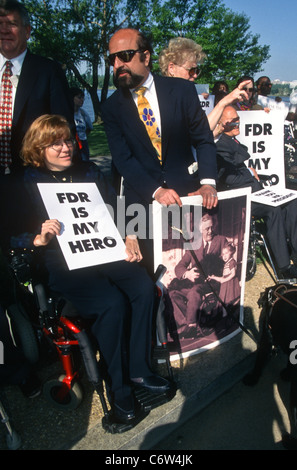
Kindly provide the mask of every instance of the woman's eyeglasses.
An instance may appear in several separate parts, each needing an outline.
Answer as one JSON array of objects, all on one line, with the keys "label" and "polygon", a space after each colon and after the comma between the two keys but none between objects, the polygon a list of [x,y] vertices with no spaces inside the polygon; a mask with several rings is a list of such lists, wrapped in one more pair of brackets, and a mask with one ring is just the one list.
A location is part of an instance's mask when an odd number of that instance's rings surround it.
[{"label": "woman's eyeglasses", "polygon": [[62,149],[64,144],[65,143],[68,148],[70,148],[74,147],[75,143],[76,142],[72,139],[66,139],[68,140],[59,141],[61,142],[56,142],[48,146],[57,152],[61,152]]},{"label": "woman's eyeglasses", "polygon": [[109,64],[112,66],[114,66],[115,60],[117,58],[122,62],[127,63],[131,61],[135,55],[135,54],[139,52],[144,52],[139,49],[137,50],[125,50],[121,51],[111,54],[108,56]]},{"label": "woman's eyeglasses", "polygon": [[201,73],[201,70],[198,66],[190,68],[187,68],[183,66],[180,66],[183,68],[188,71],[190,77],[194,77],[192,76],[197,75],[197,79]]}]

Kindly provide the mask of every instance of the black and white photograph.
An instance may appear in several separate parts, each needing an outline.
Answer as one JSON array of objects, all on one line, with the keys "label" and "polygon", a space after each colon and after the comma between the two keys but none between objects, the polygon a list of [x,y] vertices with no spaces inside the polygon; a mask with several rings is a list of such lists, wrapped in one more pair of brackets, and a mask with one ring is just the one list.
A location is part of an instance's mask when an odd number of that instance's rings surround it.
[{"label": "black and white photograph", "polygon": [[[243,302],[250,219],[249,199],[250,195],[246,189],[219,193],[219,207],[210,211],[201,207],[199,197],[184,198],[182,208],[172,207],[172,211],[160,206],[154,205],[154,218],[155,234],[154,238],[155,254],[155,265],[162,264],[167,268],[162,280],[166,322],[168,326],[168,344],[172,361],[181,356],[185,357],[215,346],[231,337],[239,331],[243,313]],[[162,242],[160,238],[160,230],[162,234]]]}]

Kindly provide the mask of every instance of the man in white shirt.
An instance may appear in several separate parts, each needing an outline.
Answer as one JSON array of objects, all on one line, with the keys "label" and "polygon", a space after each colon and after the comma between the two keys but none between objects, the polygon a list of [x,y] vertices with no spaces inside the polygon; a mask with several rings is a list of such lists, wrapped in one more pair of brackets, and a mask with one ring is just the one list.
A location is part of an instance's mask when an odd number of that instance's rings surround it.
[{"label": "man in white shirt", "polygon": [[[22,181],[23,162],[20,156],[23,138],[31,123],[38,117],[44,114],[61,114],[69,121],[72,129],[76,129],[73,118],[73,106],[67,81],[61,66],[55,61],[33,54],[27,48],[27,43],[31,32],[30,19],[24,4],[14,0],[7,0],[0,3],[0,93],[2,89],[1,84],[2,76],[4,72],[6,61],[10,61],[12,65],[10,81],[12,82],[12,119],[11,130],[7,133],[9,146],[9,156],[0,154],[0,217],[3,222],[0,229],[0,244],[6,245],[11,235],[16,235],[30,230],[30,208],[25,207],[26,201]],[[0,131],[0,138],[5,139]],[[0,104],[3,110],[3,104]]]},{"label": "man in white shirt", "polygon": [[27,48],[27,42],[31,33],[30,18],[24,5],[14,0],[1,1],[0,14],[0,79],[2,76],[7,59],[12,63],[12,105],[11,156],[12,162],[8,165],[4,164],[0,154],[0,174],[9,174],[23,165],[20,156],[21,146],[24,135],[31,123],[39,116],[47,113],[64,115],[74,128],[73,115],[73,106],[65,74],[59,64],[52,60],[32,54]]}]

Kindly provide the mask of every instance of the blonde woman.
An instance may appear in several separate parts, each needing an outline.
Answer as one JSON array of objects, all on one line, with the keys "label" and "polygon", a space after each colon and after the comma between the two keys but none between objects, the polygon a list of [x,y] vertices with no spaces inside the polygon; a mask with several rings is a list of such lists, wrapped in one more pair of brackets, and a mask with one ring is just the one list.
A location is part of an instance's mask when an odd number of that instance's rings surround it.
[{"label": "blonde woman", "polygon": [[[159,63],[162,74],[166,76],[187,79],[185,80],[195,81],[199,76],[201,72],[201,66],[206,58],[206,55],[203,51],[201,46],[189,38],[177,37],[169,41],[168,47],[161,51],[159,58]],[[222,98],[207,116],[210,128],[216,138],[221,134],[223,130],[219,122],[222,114],[226,106],[238,102],[249,99],[247,93],[244,89],[249,82],[249,80],[241,83],[233,91]]]}]

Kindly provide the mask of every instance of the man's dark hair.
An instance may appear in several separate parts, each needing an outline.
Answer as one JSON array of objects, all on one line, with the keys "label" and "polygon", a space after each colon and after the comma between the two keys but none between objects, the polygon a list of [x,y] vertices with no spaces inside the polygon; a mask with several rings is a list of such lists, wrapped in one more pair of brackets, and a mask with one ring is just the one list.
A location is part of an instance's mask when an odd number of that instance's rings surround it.
[{"label": "man's dark hair", "polygon": [[267,79],[269,82],[270,80],[268,76],[262,76],[258,78],[256,82],[256,83],[257,88],[261,83],[263,80],[263,79]]},{"label": "man's dark hair", "polygon": [[[150,52],[150,60],[149,64],[150,70],[152,67],[152,62],[153,48],[150,41],[148,37],[144,35],[145,34],[139,31],[138,32],[138,41],[137,39],[138,47],[142,52],[146,51],[146,50]],[[141,60],[143,61],[145,60],[145,56],[143,55],[141,55]]]},{"label": "man's dark hair", "polygon": [[22,20],[24,26],[30,26],[30,17],[28,11],[25,6],[21,3],[15,0],[0,0],[0,16],[4,16],[8,14],[9,13],[15,12],[19,13],[20,16]]},{"label": "man's dark hair", "polygon": [[76,95],[77,96],[83,95],[84,97],[84,92],[81,88],[77,87],[72,87],[70,88],[70,92],[71,94],[73,99]]}]

